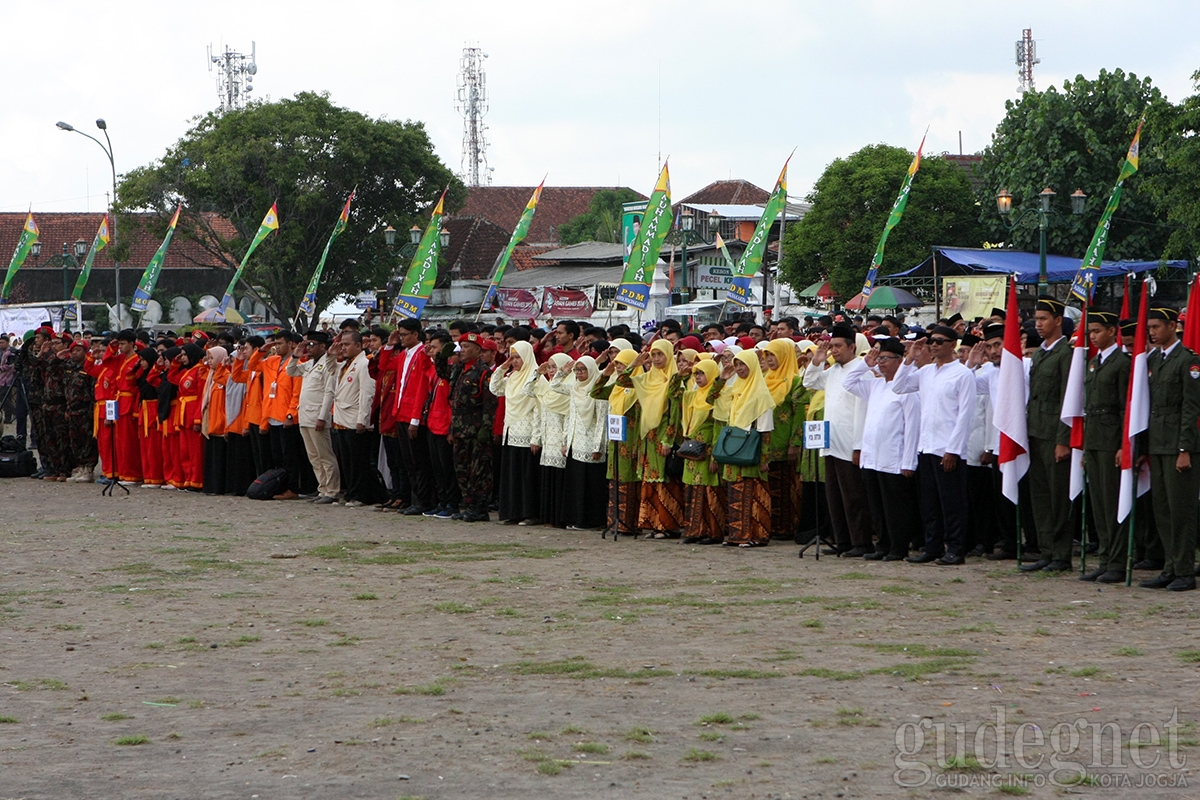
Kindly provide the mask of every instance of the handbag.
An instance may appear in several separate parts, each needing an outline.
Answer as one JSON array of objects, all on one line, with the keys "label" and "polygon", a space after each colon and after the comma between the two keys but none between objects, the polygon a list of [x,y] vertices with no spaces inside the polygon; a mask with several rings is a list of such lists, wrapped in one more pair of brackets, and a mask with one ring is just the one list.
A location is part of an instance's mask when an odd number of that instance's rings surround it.
[{"label": "handbag", "polygon": [[676,451],[677,455],[683,459],[695,461],[703,460],[708,457],[708,447],[706,443],[700,440],[694,439],[687,439],[680,444]]},{"label": "handbag", "polygon": [[761,436],[756,429],[746,430],[731,426],[726,426],[721,430],[713,449],[713,457],[718,463],[736,466],[751,466],[759,464],[761,449]]},{"label": "handbag", "polygon": [[673,449],[666,457],[664,471],[667,478],[672,479],[679,480],[683,478],[684,470],[684,461],[682,457],[678,455],[677,450]]}]

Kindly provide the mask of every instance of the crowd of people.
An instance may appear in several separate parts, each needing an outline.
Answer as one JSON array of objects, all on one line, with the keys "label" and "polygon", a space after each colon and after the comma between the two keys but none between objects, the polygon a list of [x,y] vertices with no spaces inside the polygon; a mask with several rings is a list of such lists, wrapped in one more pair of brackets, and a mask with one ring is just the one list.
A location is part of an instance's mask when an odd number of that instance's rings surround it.
[{"label": "crowd of people", "polygon": [[[241,495],[271,469],[281,470],[275,499],[479,522],[496,512],[501,524],[599,530],[751,549],[778,540],[826,543],[826,553],[848,558],[956,566],[973,556],[1002,561],[1028,555],[1023,571],[1071,573],[1077,546],[1094,567],[1081,581],[1125,582],[1127,521],[1117,524],[1117,495],[1133,323],[1103,311],[1090,310],[1084,460],[1090,490],[1087,505],[1070,498],[1071,429],[1061,418],[1071,359],[1071,322],[1061,301],[1041,296],[1030,319],[1018,322],[1025,351],[1029,469],[1015,505],[1000,492],[997,378],[1007,321],[1003,309],[970,323],[958,315],[921,328],[894,317],[827,317],[707,325],[690,333],[670,319],[640,333],[622,324],[605,330],[564,320],[548,328],[455,321],[442,330],[405,318],[391,328],[351,321],[301,333],[193,332],[187,338],[129,330],[103,336],[57,334],[45,325],[14,344],[0,336],[0,392],[27,407],[42,464],[35,476],[47,481],[113,481],[150,489]],[[1200,358],[1178,342],[1178,313],[1159,307],[1149,313],[1150,427],[1139,446],[1152,489],[1138,501],[1134,569],[1157,571],[1142,587],[1193,590],[1200,472],[1190,458],[1200,447]],[[825,447],[809,449],[805,422],[828,421]]]}]

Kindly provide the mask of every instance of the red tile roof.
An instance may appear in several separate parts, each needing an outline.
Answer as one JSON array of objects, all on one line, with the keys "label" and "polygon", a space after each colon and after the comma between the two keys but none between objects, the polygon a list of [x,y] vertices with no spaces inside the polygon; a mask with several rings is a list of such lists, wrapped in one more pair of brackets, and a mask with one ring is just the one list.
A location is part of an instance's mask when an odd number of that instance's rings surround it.
[{"label": "red tile roof", "polygon": [[[36,264],[31,254],[22,269],[51,266],[51,257],[54,269],[61,269],[61,254],[64,241],[72,249],[76,240],[82,239],[90,246],[103,217],[103,213],[49,212],[35,212],[33,216],[39,230],[39,241],[43,248]],[[130,255],[122,265],[131,269],[144,269],[161,243],[167,221],[154,214],[121,215],[117,232],[119,240],[131,243]],[[164,262],[164,269],[210,268],[223,267],[228,265],[204,250],[197,242],[180,234],[184,226],[182,219]],[[18,242],[26,217],[26,213],[0,213],[0,253],[10,255]],[[232,238],[237,234],[232,225],[224,218],[212,213],[201,213],[205,223],[212,226],[223,238]],[[111,269],[114,265],[107,248],[95,256],[94,267],[98,269]],[[131,219],[134,226],[132,231],[127,228]],[[163,232],[153,232],[151,226]]]},{"label": "red tile roof", "polygon": [[458,279],[473,280],[487,279],[499,255],[508,242],[511,232],[481,217],[473,216],[458,216],[444,218],[443,227],[450,235],[450,244],[441,263],[438,285],[448,285],[456,270]]},{"label": "red tile roof", "polygon": [[556,246],[519,246],[514,251],[510,261],[510,269],[515,269],[519,271],[533,269],[546,266],[556,266],[562,263],[556,260],[534,259],[544,254],[560,248]]},{"label": "red tile roof", "polygon": [[693,204],[747,204],[766,203],[770,196],[769,192],[747,181],[740,179],[713,182],[689,196],[678,202]]},{"label": "red tile roof", "polygon": [[[557,228],[571,219],[587,211],[594,195],[604,189],[616,190],[624,187],[569,187],[547,186],[543,190],[530,230],[525,239],[530,245],[553,244],[558,243]],[[459,216],[479,216],[511,233],[536,187],[479,186],[470,188],[466,202],[459,212]]]}]

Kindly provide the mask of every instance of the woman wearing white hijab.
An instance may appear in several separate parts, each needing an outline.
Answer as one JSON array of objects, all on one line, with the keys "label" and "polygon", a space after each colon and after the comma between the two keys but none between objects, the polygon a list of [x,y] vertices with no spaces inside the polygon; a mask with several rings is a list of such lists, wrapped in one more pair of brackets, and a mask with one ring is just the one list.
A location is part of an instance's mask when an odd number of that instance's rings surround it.
[{"label": "woman wearing white hijab", "polygon": [[226,384],[229,378],[228,351],[220,346],[212,346],[205,355],[204,362],[209,368],[202,396],[201,415],[201,432],[205,439],[203,491],[209,495],[220,495],[226,492],[226,442],[225,437],[227,426],[225,403]]},{"label": "woman wearing white hijab", "polygon": [[542,523],[556,527],[565,527],[559,513],[566,462],[564,450],[566,416],[569,411],[571,386],[575,379],[570,369],[574,362],[566,353],[556,353],[537,368],[538,377],[528,383],[524,391],[532,393],[538,400],[540,422],[531,439],[531,451],[539,456],[540,488],[540,519]]},{"label": "woman wearing white hijab", "polygon": [[501,443],[501,460],[499,472],[499,519],[504,524],[514,525],[524,521],[537,525],[540,510],[540,484],[537,459],[531,449],[534,432],[540,424],[539,403],[534,395],[523,391],[531,381],[537,379],[535,356],[531,345],[524,341],[517,341],[510,347],[508,360],[492,374],[489,389],[497,397],[504,397],[506,402]]},{"label": "woman wearing white hijab", "polygon": [[582,356],[573,366],[571,381],[570,408],[568,413],[563,453],[568,456],[560,510],[562,520],[572,531],[602,528],[605,524],[605,514],[608,497],[605,466],[608,403],[593,398],[592,390],[601,375],[595,361],[591,356]]}]

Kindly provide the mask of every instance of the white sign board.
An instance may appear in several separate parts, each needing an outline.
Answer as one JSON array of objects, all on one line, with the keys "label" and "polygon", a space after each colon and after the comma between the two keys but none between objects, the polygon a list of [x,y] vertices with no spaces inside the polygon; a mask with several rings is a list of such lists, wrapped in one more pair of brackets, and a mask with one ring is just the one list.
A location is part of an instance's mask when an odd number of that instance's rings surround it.
[{"label": "white sign board", "polygon": [[625,442],[627,434],[627,420],[623,415],[613,414],[608,414],[608,440],[615,442]]},{"label": "white sign board", "polygon": [[826,420],[813,420],[805,422],[805,448],[810,450],[817,449],[828,449],[830,446],[830,422]]},{"label": "white sign board", "polygon": [[114,400],[107,400],[105,403],[105,421],[114,422],[118,419],[118,403]]}]

